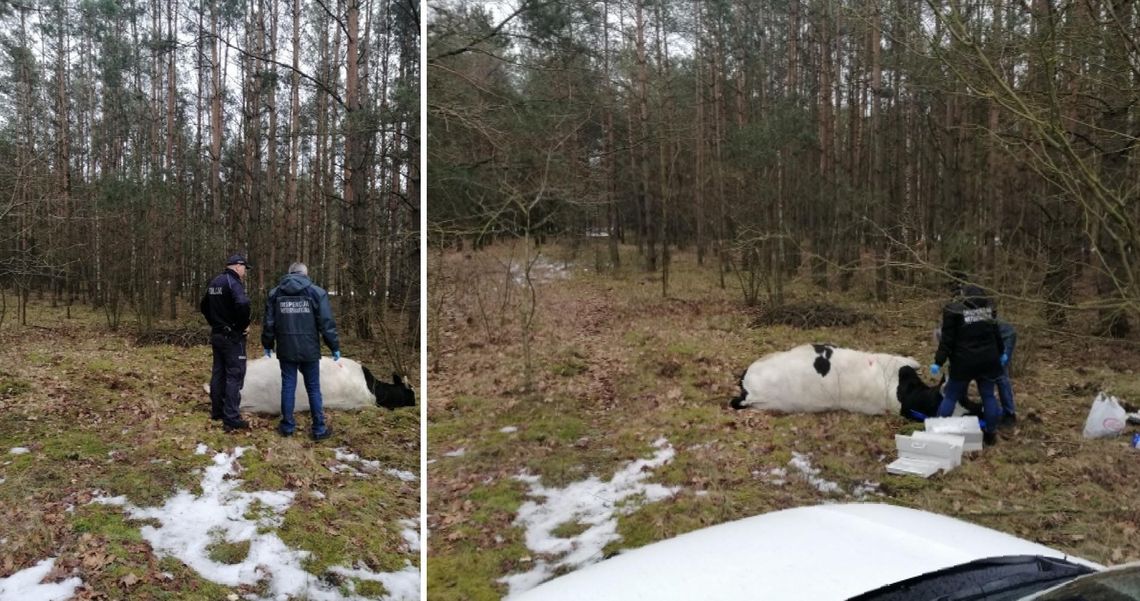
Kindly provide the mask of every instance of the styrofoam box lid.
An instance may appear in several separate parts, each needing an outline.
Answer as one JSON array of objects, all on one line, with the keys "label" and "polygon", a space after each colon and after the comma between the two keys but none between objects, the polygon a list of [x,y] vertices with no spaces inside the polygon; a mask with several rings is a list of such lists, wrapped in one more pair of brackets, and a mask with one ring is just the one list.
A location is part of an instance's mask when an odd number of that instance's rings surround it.
[{"label": "styrofoam box lid", "polygon": [[966,439],[963,435],[955,433],[941,433],[922,431],[917,431],[912,434],[912,439],[927,441],[941,441],[953,446],[964,446]]},{"label": "styrofoam box lid", "polygon": [[930,460],[917,459],[910,457],[903,457],[896,460],[887,466],[887,472],[896,475],[916,475],[924,478],[928,478],[941,469],[945,469],[945,462]]},{"label": "styrofoam box lid", "polygon": [[975,416],[964,416],[960,417],[928,418],[924,421],[925,430],[929,432],[942,433],[976,433],[981,434],[979,419]]}]

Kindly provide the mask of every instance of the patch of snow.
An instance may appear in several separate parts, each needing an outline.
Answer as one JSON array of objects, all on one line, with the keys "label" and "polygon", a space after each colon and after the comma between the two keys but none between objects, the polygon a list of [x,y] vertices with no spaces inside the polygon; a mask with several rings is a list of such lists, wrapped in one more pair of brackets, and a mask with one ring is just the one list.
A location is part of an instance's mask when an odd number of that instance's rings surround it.
[{"label": "patch of snow", "polygon": [[[808,455],[793,452],[793,457],[789,465],[799,471],[809,483],[819,491],[825,494],[848,494],[839,484],[824,479],[820,476],[821,470],[812,466]],[[864,481],[854,486],[850,494],[858,500],[863,500],[872,495],[879,496],[883,495],[879,489],[880,483],[869,481]],[[767,472],[769,482],[778,485],[783,485],[788,471],[782,468],[773,468]]]},{"label": "patch of snow", "polygon": [[208,447],[205,443],[201,443],[197,445],[194,455],[204,455],[208,451]]},{"label": "patch of snow", "polygon": [[820,470],[811,465],[810,459],[807,455],[793,452],[793,458],[789,461],[789,465],[800,471],[805,477],[809,483],[819,491],[826,494],[839,493],[844,492],[838,484],[819,477]]},{"label": "patch of snow", "polygon": [[882,495],[879,489],[880,484],[878,482],[864,481],[858,485],[853,490],[851,494],[861,501],[871,495],[880,496]]},{"label": "patch of snow", "polygon": [[310,496],[317,499],[322,499],[322,500],[326,498],[325,494],[319,491],[310,491]]},{"label": "patch of snow", "polygon": [[[376,460],[366,460],[344,448],[334,449],[336,460],[343,462],[329,467],[330,471],[339,474],[349,474],[356,477],[364,478],[381,471],[381,463]],[[418,478],[413,472],[389,468],[382,471],[403,481],[413,481]]]},{"label": "patch of snow", "polygon": [[352,462],[359,461],[360,457],[354,453],[349,452],[343,448],[334,449],[335,456],[338,461],[345,461]]},{"label": "patch of snow", "polygon": [[30,452],[28,448],[20,447],[15,447],[10,449],[10,454],[17,455],[26,454]]},{"label": "patch of snow", "polygon": [[[508,599],[536,586],[549,578],[560,568],[576,569],[599,560],[603,547],[621,537],[616,533],[617,515],[628,515],[644,504],[660,501],[675,494],[680,488],[645,482],[651,470],[671,462],[676,452],[663,437],[653,443],[657,449],[652,458],[632,461],[617,471],[609,481],[603,482],[596,475],[562,488],[548,488],[541,485],[538,476],[523,473],[514,478],[530,485],[529,495],[542,501],[527,501],[519,509],[515,523],[525,528],[525,545],[534,553],[559,556],[553,560],[538,559],[531,570],[498,579],[509,586]],[[584,531],[566,538],[557,537],[553,533],[560,525],[574,523],[587,527]]]},{"label": "patch of snow", "polygon": [[[201,497],[181,489],[161,507],[135,507],[123,497],[97,497],[91,502],[122,506],[132,519],[154,521],[161,525],[145,525],[139,531],[159,557],[174,556],[209,581],[232,587],[253,585],[265,581],[266,599],[305,598],[311,601],[339,601],[356,600],[353,582],[344,583],[352,595],[346,597],[340,589],[305,571],[301,566],[310,554],[306,551],[289,548],[273,531],[282,524],[284,513],[292,503],[295,494],[290,491],[266,491],[248,492],[237,490],[243,481],[237,478],[235,462],[246,450],[237,446],[232,454],[216,453],[201,482]],[[376,573],[360,567],[334,567],[330,569],[348,577],[379,582],[390,592],[384,599],[391,601],[418,599],[420,574],[418,568],[410,565],[397,572]],[[249,551],[242,562],[234,564],[224,564],[210,560],[208,548],[219,540],[231,543],[249,542]],[[417,596],[408,596],[413,588]],[[250,595],[251,600],[261,599]]]},{"label": "patch of snow", "polygon": [[709,495],[709,491],[705,490],[700,490],[695,492],[695,496],[700,497],[705,497]]},{"label": "patch of snow", "polygon": [[504,433],[513,433],[518,431],[518,428],[515,426],[507,426],[500,429],[499,432]]},{"label": "patch of snow", "polygon": [[419,529],[419,523],[412,519],[405,519],[398,522],[404,528],[400,534],[408,544],[411,551],[418,552],[421,547]]},{"label": "patch of snow", "polygon": [[[365,568],[347,568],[340,566],[329,567],[329,571],[348,578],[382,583],[388,594],[381,598],[387,601],[420,601],[420,571],[415,567],[410,565],[397,572],[377,573]],[[352,595],[351,599],[356,599],[355,582],[351,580],[347,580],[346,585]],[[309,599],[316,601],[317,597],[310,596]]]},{"label": "patch of snow", "polygon": [[[543,284],[564,279],[569,279],[571,275],[570,264],[563,262],[555,262],[542,255],[534,257],[530,266],[530,281],[535,284]],[[526,285],[527,271],[525,263],[511,263],[510,270],[514,282],[518,285]]]},{"label": "patch of snow", "polygon": [[442,454],[446,457],[462,457],[466,454],[465,448],[461,448]]},{"label": "patch of snow", "polygon": [[41,583],[42,579],[52,571],[56,558],[47,558],[33,566],[17,572],[6,578],[0,578],[0,601],[64,601],[71,598],[75,594],[75,590],[82,585],[82,580],[76,576],[57,583]]},{"label": "patch of snow", "polygon": [[0,484],[2,484],[6,482],[6,478],[0,478]]},{"label": "patch of snow", "polygon": [[386,473],[406,482],[414,481],[418,479],[417,475],[410,471],[396,469],[394,468],[385,469],[385,473]]}]

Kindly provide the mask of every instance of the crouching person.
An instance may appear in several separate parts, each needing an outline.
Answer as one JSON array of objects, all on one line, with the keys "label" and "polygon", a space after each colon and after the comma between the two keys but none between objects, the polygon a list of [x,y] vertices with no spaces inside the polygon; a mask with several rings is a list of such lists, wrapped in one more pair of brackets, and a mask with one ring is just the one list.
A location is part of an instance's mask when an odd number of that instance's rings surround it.
[{"label": "crouching person", "polygon": [[276,346],[282,378],[281,397],[281,420],[277,431],[284,436],[290,436],[295,432],[294,408],[298,369],[302,375],[309,400],[312,423],[311,436],[315,441],[331,437],[333,431],[325,424],[320,386],[320,343],[321,337],[331,351],[335,362],[340,360],[338,335],[327,292],[313,283],[308,277],[306,265],[298,262],[291,265],[288,272],[270,292],[267,299],[261,341],[268,358]]},{"label": "crouching person", "polygon": [[938,412],[940,417],[950,416],[955,406],[965,395],[970,381],[975,381],[982,401],[985,424],[983,438],[986,445],[996,444],[1001,408],[995,394],[996,383],[1008,361],[996,319],[996,309],[980,288],[966,285],[957,300],[946,305],[943,309],[940,341],[930,370],[933,375],[938,376],[942,363],[950,362],[949,377]]}]

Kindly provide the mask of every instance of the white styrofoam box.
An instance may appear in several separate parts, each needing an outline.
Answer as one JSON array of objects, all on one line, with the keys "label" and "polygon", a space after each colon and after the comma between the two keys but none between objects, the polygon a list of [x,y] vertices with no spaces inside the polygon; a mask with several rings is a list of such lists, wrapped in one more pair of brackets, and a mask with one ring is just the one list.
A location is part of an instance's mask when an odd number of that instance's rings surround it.
[{"label": "white styrofoam box", "polygon": [[956,434],[927,432],[925,431],[916,431],[911,436],[912,440],[923,441],[935,441],[943,443],[950,446],[946,450],[945,454],[941,454],[944,447],[936,447],[925,455],[933,453],[950,460],[952,466],[957,467],[961,465],[961,461],[962,455],[965,449],[965,440],[963,436]]},{"label": "white styrofoam box", "polygon": [[926,432],[959,435],[964,438],[964,452],[982,451],[983,445],[983,436],[977,416],[960,416],[962,417],[927,418],[924,423]]},{"label": "white styrofoam box", "polygon": [[887,466],[888,473],[899,474],[911,474],[928,477],[939,470],[948,471],[960,465],[964,442],[962,437],[954,435],[946,435],[923,432],[915,432],[912,436],[896,435],[896,444],[900,458]]}]

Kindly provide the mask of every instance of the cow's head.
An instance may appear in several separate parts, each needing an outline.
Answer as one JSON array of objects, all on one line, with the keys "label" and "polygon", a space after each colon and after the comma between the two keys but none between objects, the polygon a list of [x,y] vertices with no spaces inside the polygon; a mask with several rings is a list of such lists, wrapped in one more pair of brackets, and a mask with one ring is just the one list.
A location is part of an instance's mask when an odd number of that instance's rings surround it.
[{"label": "cow's head", "polygon": [[415,406],[415,392],[410,386],[406,385],[398,374],[393,373],[393,383],[389,384],[376,379],[367,368],[362,366],[363,373],[368,390],[375,396],[375,401],[377,406],[393,410],[397,408]]},{"label": "cow's head", "polygon": [[[927,417],[935,417],[943,397],[943,390],[945,382],[945,375],[939,385],[928,385],[923,381],[914,367],[910,366],[903,366],[899,370],[897,398],[901,405],[900,414],[909,419],[921,421]],[[982,415],[981,403],[972,401],[964,395],[959,404],[967,415]]]},{"label": "cow's head", "polygon": [[919,375],[916,369],[909,365],[905,365],[899,368],[898,377],[898,381],[897,398],[900,402],[905,404],[908,399],[912,399],[918,396],[925,395],[931,390],[935,388],[926,384]]}]

